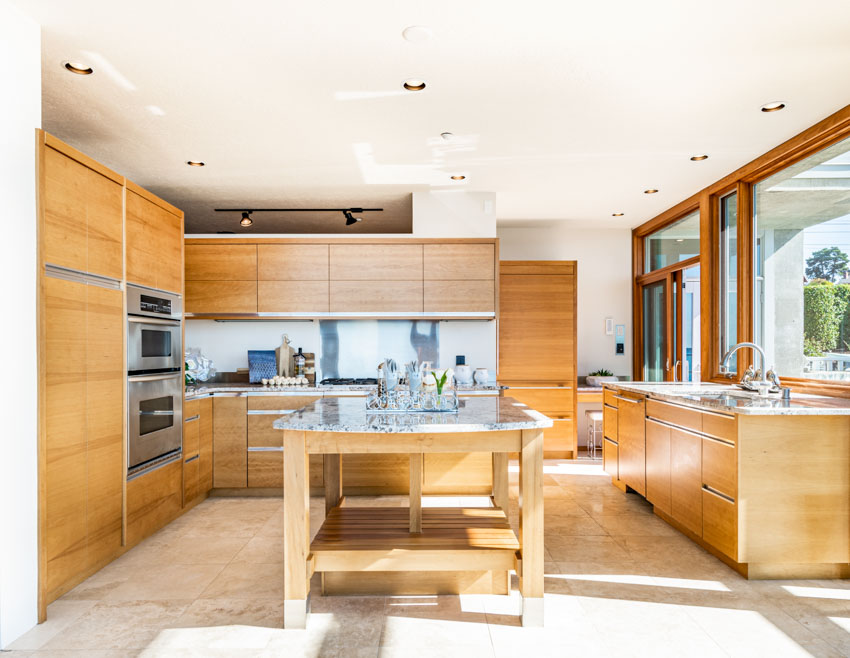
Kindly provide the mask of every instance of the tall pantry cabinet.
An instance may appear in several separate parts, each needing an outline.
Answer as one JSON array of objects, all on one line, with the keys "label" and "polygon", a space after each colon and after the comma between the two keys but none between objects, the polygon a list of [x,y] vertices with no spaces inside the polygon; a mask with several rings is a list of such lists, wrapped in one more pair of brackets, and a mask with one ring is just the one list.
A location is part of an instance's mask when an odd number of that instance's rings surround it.
[{"label": "tall pantry cabinet", "polygon": [[[139,196],[137,207],[152,206],[157,198],[96,161],[43,131],[37,131],[38,221],[38,326],[39,422],[38,464],[39,482],[39,617],[43,621],[47,605],[125,550],[126,414],[126,316],[125,303],[126,265],[132,232],[126,229],[127,195]],[[158,226],[149,225],[149,234],[170,244],[167,266],[149,262],[149,269],[166,288],[182,294],[182,215],[175,208],[161,235]],[[150,244],[150,239],[138,234],[133,243]]]},{"label": "tall pantry cabinet", "polygon": [[577,263],[573,261],[500,261],[499,310],[498,381],[509,388],[505,395],[516,399],[554,419],[553,427],[544,430],[544,451],[546,456],[556,458],[573,458],[577,455],[576,404],[576,294]]}]

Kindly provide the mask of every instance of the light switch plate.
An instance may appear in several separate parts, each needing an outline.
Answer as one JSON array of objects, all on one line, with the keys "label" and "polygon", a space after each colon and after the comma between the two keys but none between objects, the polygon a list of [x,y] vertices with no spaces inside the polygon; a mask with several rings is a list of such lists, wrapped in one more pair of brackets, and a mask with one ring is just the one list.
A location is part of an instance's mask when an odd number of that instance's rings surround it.
[{"label": "light switch plate", "polygon": [[613,318],[605,318],[605,335],[613,335],[614,331],[614,323]]}]

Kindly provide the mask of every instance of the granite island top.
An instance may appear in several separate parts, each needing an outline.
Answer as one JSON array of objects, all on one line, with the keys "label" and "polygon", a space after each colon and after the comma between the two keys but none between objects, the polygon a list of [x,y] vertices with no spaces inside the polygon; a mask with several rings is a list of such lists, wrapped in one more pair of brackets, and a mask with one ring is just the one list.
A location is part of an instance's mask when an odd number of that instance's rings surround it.
[{"label": "granite island top", "polygon": [[605,384],[606,388],[645,394],[657,399],[692,407],[729,413],[753,415],[850,415],[850,399],[806,394],[792,392],[790,400],[782,400],[778,394],[771,394],[766,397],[740,389],[736,386],[706,383],[619,382]]},{"label": "granite island top", "polygon": [[[258,384],[225,382],[221,383],[207,383],[186,390],[186,400],[200,399],[218,393],[241,393],[257,395],[294,395],[339,394],[344,395],[348,393],[355,394],[372,392],[376,390],[376,385],[356,385],[352,384],[316,385],[274,386]],[[507,388],[497,383],[489,383],[482,385],[461,385],[457,387],[458,392],[466,394],[485,393],[496,393]]]},{"label": "granite island top", "polygon": [[276,420],[273,425],[275,429],[328,432],[365,433],[450,433],[532,429],[552,427],[553,421],[542,414],[509,397],[482,397],[462,399],[457,413],[446,412],[381,413],[366,409],[364,398],[324,398]]}]

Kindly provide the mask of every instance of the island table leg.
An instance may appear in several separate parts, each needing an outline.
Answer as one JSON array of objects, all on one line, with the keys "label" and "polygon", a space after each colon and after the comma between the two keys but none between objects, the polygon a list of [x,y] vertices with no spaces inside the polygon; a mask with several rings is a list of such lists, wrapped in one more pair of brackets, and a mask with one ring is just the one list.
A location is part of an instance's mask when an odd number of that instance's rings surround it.
[{"label": "island table leg", "polygon": [[325,494],[325,506],[326,516],[332,509],[340,504],[342,500],[342,477],[341,454],[325,454],[323,457],[323,479]]},{"label": "island table leg", "polygon": [[506,516],[509,514],[509,500],[508,453],[500,452],[494,452],[492,455],[492,477],[493,481],[492,494],[493,501],[495,506],[500,508],[504,511]]},{"label": "island table leg", "polygon": [[284,624],[284,628],[306,628],[309,587],[307,576],[307,559],[309,552],[310,533],[309,528],[310,509],[309,488],[309,462],[304,431],[284,430],[284,437]]},{"label": "island table leg", "polygon": [[422,453],[415,453],[410,455],[409,477],[410,481],[409,486],[409,533],[422,533],[422,495],[423,473],[423,463],[424,457]]},{"label": "island table leg", "polygon": [[544,540],[543,523],[544,517],[543,494],[543,431],[539,429],[522,430],[522,447],[520,457],[520,485],[519,492],[520,522],[519,526],[522,561],[519,583],[522,600],[522,626],[543,626],[544,565]]}]

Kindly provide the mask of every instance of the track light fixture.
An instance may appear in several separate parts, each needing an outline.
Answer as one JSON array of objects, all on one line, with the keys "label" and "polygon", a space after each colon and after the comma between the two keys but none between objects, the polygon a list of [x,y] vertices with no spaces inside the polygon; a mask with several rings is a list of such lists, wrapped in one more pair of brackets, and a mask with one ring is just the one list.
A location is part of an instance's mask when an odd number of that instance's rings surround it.
[{"label": "track light fixture", "polygon": [[219,209],[215,209],[216,212],[239,212],[243,215],[239,225],[244,227],[248,227],[252,225],[253,221],[250,216],[253,212],[342,212],[346,221],[346,226],[350,226],[362,221],[363,217],[355,216],[354,213],[375,212],[381,212],[384,208],[368,208],[353,207],[349,208],[323,208],[319,209],[315,208],[301,208],[255,209],[247,210],[239,208]]}]

